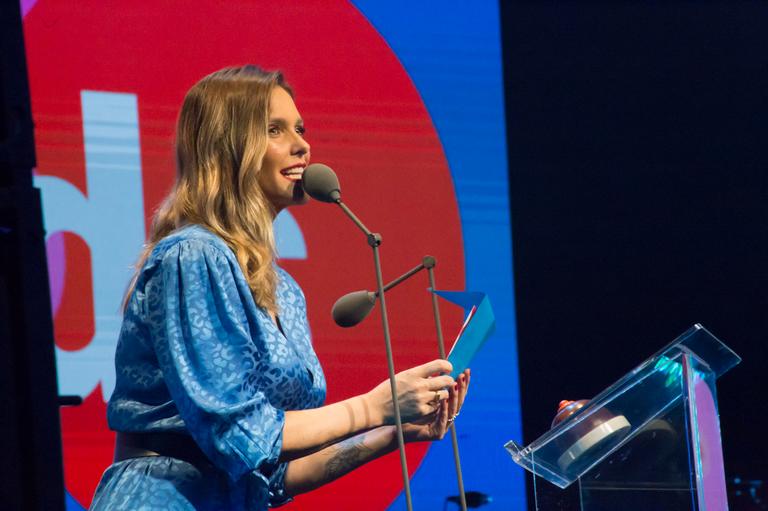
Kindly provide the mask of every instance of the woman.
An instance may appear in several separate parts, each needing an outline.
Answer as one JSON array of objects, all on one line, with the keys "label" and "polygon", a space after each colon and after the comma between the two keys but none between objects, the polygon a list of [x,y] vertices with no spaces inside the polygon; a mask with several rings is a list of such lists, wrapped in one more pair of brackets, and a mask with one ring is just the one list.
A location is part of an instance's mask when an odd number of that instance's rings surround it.
[{"label": "woman", "polygon": [[[125,301],[125,313],[116,355],[117,384],[108,406],[109,426],[118,432],[114,464],[105,471],[93,500],[92,510],[145,509],[261,510],[287,502],[292,496],[314,489],[397,447],[389,382],[383,382],[368,393],[324,407],[325,378],[310,341],[303,293],[295,281],[274,263],[273,218],[282,209],[307,202],[300,180],[311,154],[301,119],[282,75],[246,66],[223,69],[204,78],[187,93],[179,116],[176,145],[178,170],[175,186],[155,216],[150,235]],[[448,361],[436,360],[397,374],[398,397],[406,442],[440,439],[460,408],[470,379],[467,372],[455,382],[450,376],[429,376],[451,371]]]}]

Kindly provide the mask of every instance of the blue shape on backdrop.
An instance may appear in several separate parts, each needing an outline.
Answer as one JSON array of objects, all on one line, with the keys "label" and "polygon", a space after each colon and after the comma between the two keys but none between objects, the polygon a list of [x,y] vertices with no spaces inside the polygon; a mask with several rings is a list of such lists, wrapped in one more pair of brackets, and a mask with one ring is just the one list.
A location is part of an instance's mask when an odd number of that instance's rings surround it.
[{"label": "blue shape on backdrop", "polygon": [[278,214],[273,223],[274,232],[276,247],[276,251],[280,259],[307,259],[307,253],[306,246],[303,234],[299,225],[293,216],[285,209]]},{"label": "blue shape on backdrop", "polygon": [[100,382],[103,400],[107,402],[115,386],[114,354],[122,320],[121,308],[122,296],[132,275],[132,266],[145,240],[144,203],[138,109],[138,98],[136,94],[81,90],[81,104],[87,195],[60,176],[36,175],[33,183],[41,189],[45,229],[49,235],[59,232],[72,232],[81,237],[90,248],[94,311],[94,332],[92,340],[82,350],[72,351],[55,348],[59,390],[63,394],[88,396]]},{"label": "blue shape on backdrop", "polygon": [[[473,361],[472,389],[457,424],[466,491],[481,491],[494,499],[482,509],[526,510],[524,471],[516,466],[502,447],[510,439],[522,439],[513,290],[511,231],[509,209],[500,25],[498,2],[484,1],[470,4],[456,0],[424,2],[353,0],[354,4],[388,43],[417,88],[439,135],[450,168],[460,212],[465,255],[466,289],[484,289],[496,307],[497,331]],[[412,479],[413,506],[418,509],[448,509],[446,498],[458,493],[454,474],[451,442],[442,441],[432,445]],[[405,509],[402,493],[389,509]]]},{"label": "blue shape on backdrop", "polygon": [[86,511],[84,507],[77,502],[71,495],[69,491],[65,490],[65,507],[66,511]]}]

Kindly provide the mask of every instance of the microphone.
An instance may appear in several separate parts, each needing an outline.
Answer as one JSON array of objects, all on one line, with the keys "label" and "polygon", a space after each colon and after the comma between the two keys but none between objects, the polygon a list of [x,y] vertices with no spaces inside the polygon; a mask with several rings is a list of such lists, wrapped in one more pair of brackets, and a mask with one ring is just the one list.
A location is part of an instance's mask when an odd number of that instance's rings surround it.
[{"label": "microphone", "polygon": [[[360,290],[349,293],[343,296],[336,301],[332,309],[332,315],[337,325],[341,327],[347,328],[355,326],[365,319],[372,310],[379,295],[379,292],[372,292],[365,290]],[[431,270],[436,264],[436,259],[432,256],[427,255],[422,259],[422,263],[402,275],[384,286],[382,291],[386,292],[408,279],[423,269]]]},{"label": "microphone", "polygon": [[314,199],[322,202],[337,204],[342,210],[366,236],[368,243],[371,247],[378,247],[381,243],[381,236],[376,233],[372,233],[346,205],[341,199],[340,185],[337,176],[331,168],[323,164],[316,163],[308,166],[305,170],[302,176],[302,185],[304,190]]},{"label": "microphone", "polygon": [[322,202],[333,203],[339,203],[341,200],[340,186],[337,176],[331,168],[323,164],[316,163],[307,166],[302,175],[302,181],[304,190],[314,199]]},{"label": "microphone", "polygon": [[347,328],[355,326],[367,317],[375,305],[377,297],[376,293],[364,290],[349,293],[343,296],[336,301],[332,308],[332,315],[336,324],[341,327]]}]

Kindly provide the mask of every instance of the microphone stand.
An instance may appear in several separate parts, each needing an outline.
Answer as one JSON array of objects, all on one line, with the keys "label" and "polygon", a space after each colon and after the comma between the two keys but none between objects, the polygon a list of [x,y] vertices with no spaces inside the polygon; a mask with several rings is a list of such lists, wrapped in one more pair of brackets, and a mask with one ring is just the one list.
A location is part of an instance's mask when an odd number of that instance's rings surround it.
[{"label": "microphone stand", "polygon": [[[436,264],[436,259],[431,256],[425,256],[420,264],[382,287],[379,279],[379,289],[376,294],[383,304],[384,292],[388,291],[411,277],[423,269],[427,269],[430,289],[434,291],[436,289],[434,268]],[[457,435],[455,422],[451,422],[450,427],[454,461],[457,477],[457,481],[459,493],[459,499],[462,511],[467,511],[467,504],[461,467]],[[444,347],[444,341],[437,298],[436,293],[431,293],[432,306],[437,338],[439,355],[441,359],[446,359],[446,355]]]},{"label": "microphone stand", "polygon": [[[462,511],[467,511],[467,504],[461,467],[457,435],[456,426],[455,422],[451,422],[450,429],[454,460],[455,467],[456,471],[460,502]],[[439,354],[441,359],[446,359],[438,302],[436,293],[432,292],[431,295],[433,312],[436,328]],[[430,287],[433,292],[436,288],[434,272],[434,267],[436,263],[435,259],[431,257],[431,265],[426,265],[428,256],[424,258],[423,265],[427,268]]]},{"label": "microphone stand", "polygon": [[382,240],[380,234],[371,232],[338,197],[334,201],[365,235],[368,243],[373,252],[377,283],[377,292],[380,303],[388,366],[390,383],[393,399],[396,431],[407,509],[409,511],[413,511],[412,500],[403,433],[403,429],[401,417],[395,376],[393,356],[387,312],[384,293],[384,288],[379,251]]},{"label": "microphone stand", "polygon": [[[385,292],[424,269],[428,269],[430,286],[435,289],[434,267],[436,262],[432,256],[425,256],[421,264],[385,286],[383,282],[379,249],[382,239],[380,234],[371,232],[343,202],[337,177],[331,168],[321,164],[313,164],[306,168],[302,177],[304,190],[312,197],[322,202],[332,202],[338,205],[342,210],[365,235],[368,243],[373,252],[377,283],[376,297],[380,300],[384,338],[387,356],[390,383],[393,400],[396,429],[406,501],[408,511],[413,510],[410,486],[404,442],[402,421],[399,406],[390,333],[385,298]],[[466,511],[467,506],[461,471],[455,423],[450,425],[462,510]],[[440,357],[445,359],[445,353],[437,299],[433,292],[432,300]],[[365,317],[366,311],[357,321]]]}]

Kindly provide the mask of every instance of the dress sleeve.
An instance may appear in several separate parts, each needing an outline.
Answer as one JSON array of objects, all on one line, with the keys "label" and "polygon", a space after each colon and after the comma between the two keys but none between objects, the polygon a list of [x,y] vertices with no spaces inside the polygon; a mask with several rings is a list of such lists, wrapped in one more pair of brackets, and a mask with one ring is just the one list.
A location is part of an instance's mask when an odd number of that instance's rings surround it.
[{"label": "dress sleeve", "polygon": [[214,464],[235,480],[249,472],[256,471],[267,484],[280,466],[277,461],[281,450],[284,412],[272,406],[260,388],[260,374],[268,370],[268,358],[265,354],[264,330],[253,313],[254,305],[247,303],[250,296],[243,279],[239,287],[235,274],[240,268],[225,256],[222,250],[201,240],[184,240],[166,250],[154,275],[148,280],[146,312],[158,359],[167,387],[190,434]]},{"label": "dress sleeve", "polygon": [[288,461],[280,464],[269,479],[268,494],[269,495],[268,506],[271,508],[279,507],[294,500],[287,492],[285,488],[285,476],[288,465]]}]

